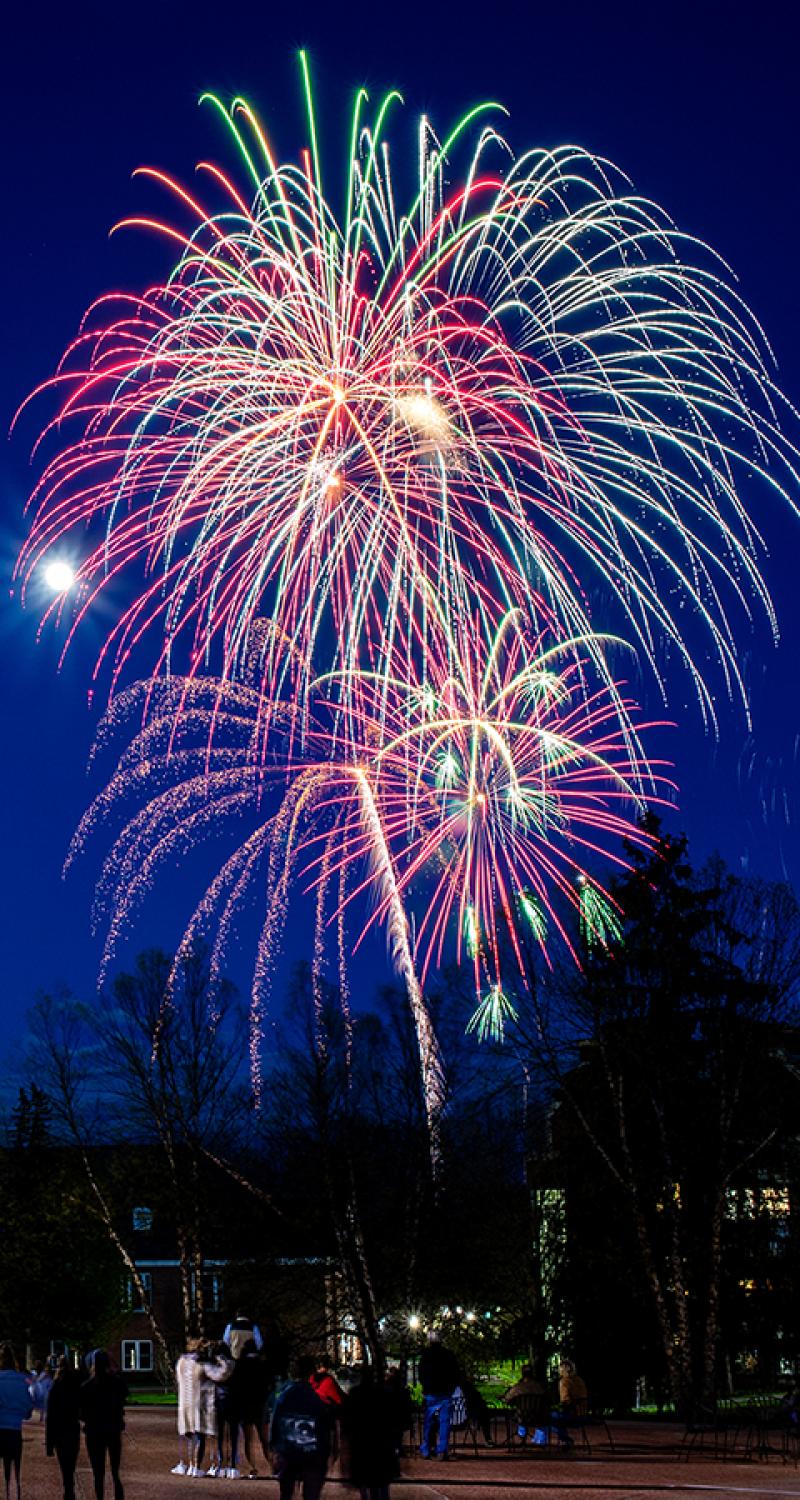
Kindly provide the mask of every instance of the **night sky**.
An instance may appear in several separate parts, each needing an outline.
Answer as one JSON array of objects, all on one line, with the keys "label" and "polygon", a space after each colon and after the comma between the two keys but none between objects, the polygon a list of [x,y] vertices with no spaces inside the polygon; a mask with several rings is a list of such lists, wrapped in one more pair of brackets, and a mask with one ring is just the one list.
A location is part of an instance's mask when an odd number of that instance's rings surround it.
[{"label": "night sky", "polygon": [[[414,118],[424,110],[441,126],[482,97],[499,99],[511,110],[505,133],[516,147],[577,142],[619,163],[644,195],[663,203],[681,227],[710,242],[731,265],[775,352],[782,387],[800,404],[797,127],[800,50],[792,6],[709,4],[523,4],[368,6],[173,3],[97,5],[17,4],[4,25],[1,98],[4,171],[2,426],[6,431],[19,400],[51,371],[90,301],[108,288],[140,289],[169,271],[168,251],[151,237],[107,234],[117,218],[154,207],[152,190],[129,176],[139,163],[163,166],[189,182],[197,158],[231,159],[219,124],[195,103],[203,89],[248,95],[262,114],[282,157],[295,156],[305,138],[295,50],[309,49],[317,83],[326,157],[335,167],[354,89],[400,87],[407,109],[392,133],[394,146],[414,150]],[[92,991],[99,950],[89,933],[89,906],[103,848],[64,883],[60,873],[69,838],[97,781],[87,783],[85,769],[98,713],[87,708],[89,677],[107,621],[101,617],[81,632],[60,675],[54,636],[36,644],[37,602],[34,592],[24,613],[8,591],[13,560],[24,531],[35,417],[2,446],[2,696],[3,877],[0,1013],[6,1038],[20,1034],[26,1008],[38,991],[63,983],[88,996]],[[771,549],[762,566],[782,625],[781,645],[773,648],[764,621],[737,630],[755,708],[752,738],[740,710],[727,710],[720,687],[721,743],[707,737],[684,683],[678,683],[670,710],[681,726],[663,744],[677,766],[681,809],[672,826],[687,829],[696,862],[718,848],[733,867],[800,883],[797,780],[800,520],[765,497],[757,518]],[[127,953],[151,943],[174,944],[193,903],[192,869],[162,883]],[[373,934],[358,974],[366,987],[385,977],[384,940]],[[303,927],[295,920],[289,958],[303,951]],[[246,983],[247,929],[237,979]]]}]

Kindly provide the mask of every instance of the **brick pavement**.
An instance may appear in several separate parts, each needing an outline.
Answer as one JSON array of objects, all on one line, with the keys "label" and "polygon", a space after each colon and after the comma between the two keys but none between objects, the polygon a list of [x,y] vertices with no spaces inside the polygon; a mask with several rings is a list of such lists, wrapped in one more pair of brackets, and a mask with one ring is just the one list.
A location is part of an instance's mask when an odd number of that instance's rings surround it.
[{"label": "brick pavement", "polygon": [[[615,1500],[630,1496],[638,1500],[660,1500],[668,1494],[676,1500],[753,1500],[788,1497],[800,1500],[800,1471],[773,1454],[767,1461],[718,1460],[700,1455],[687,1464],[675,1450],[676,1429],[665,1425],[614,1424],[614,1435],[622,1447],[613,1455],[599,1439],[589,1456],[525,1450],[458,1450],[447,1464],[415,1458],[405,1461],[403,1479],[391,1488],[397,1500],[512,1500],[539,1492],[548,1500]],[[174,1500],[201,1482],[233,1497],[251,1492],[277,1498],[276,1482],[266,1475],[263,1461],[261,1481],[197,1480],[172,1475],[169,1471],[177,1456],[174,1410],[135,1408],[129,1411],[123,1465],[126,1500]],[[43,1428],[36,1422],[26,1424],[23,1453],[23,1500],[61,1500],[62,1494],[56,1462],[44,1456]],[[82,1450],[77,1477],[77,1500],[94,1500],[90,1473]],[[345,1500],[354,1494],[334,1472],[323,1494],[323,1500]],[[107,1478],[106,1493],[110,1500],[111,1488]]]}]

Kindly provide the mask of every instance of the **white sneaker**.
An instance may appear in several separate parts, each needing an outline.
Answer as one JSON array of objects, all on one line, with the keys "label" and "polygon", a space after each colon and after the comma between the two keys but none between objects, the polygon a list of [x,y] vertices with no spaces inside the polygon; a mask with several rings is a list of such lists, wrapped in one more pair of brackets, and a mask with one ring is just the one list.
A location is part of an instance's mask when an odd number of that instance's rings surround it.
[{"label": "white sneaker", "polygon": [[202,1472],[201,1471],[196,1464],[191,1464],[186,1471],[187,1475],[190,1477],[195,1477]]},{"label": "white sneaker", "polygon": [[186,1463],[181,1460],[172,1468],[171,1473],[178,1475],[184,1475],[188,1472]]},{"label": "white sneaker", "polygon": [[237,1468],[232,1467],[227,1469],[226,1476],[230,1479],[237,1479],[242,1477],[241,1471]]},{"label": "white sneaker", "polygon": [[220,1476],[222,1472],[219,1465],[215,1462],[211,1464],[206,1472],[206,1477],[216,1477]]}]

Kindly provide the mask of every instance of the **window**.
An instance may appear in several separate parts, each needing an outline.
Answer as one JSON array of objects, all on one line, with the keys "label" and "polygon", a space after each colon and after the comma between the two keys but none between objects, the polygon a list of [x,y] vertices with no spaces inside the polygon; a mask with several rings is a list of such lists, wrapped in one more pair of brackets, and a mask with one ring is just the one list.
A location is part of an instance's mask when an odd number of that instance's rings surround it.
[{"label": "window", "polygon": [[203,1297],[206,1311],[219,1312],[221,1307],[223,1291],[222,1284],[222,1279],[219,1273],[204,1271],[202,1279]]},{"label": "window", "polygon": [[772,1254],[780,1254],[789,1238],[791,1226],[791,1203],[788,1189],[784,1186],[764,1186],[761,1191],[761,1210],[766,1215],[769,1226],[769,1249]]},{"label": "window", "polygon": [[151,1340],[124,1340],[121,1347],[123,1371],[130,1372],[148,1373],[153,1371],[153,1345]]},{"label": "window", "polygon": [[153,1219],[153,1209],[143,1206],[138,1206],[133,1208],[132,1213],[132,1227],[135,1232],[146,1233],[152,1229]]},{"label": "window", "polygon": [[[201,1278],[202,1297],[205,1310],[209,1312],[219,1312],[222,1306],[223,1296],[223,1281],[220,1271],[204,1269]],[[193,1268],[191,1275],[191,1284],[192,1298],[196,1301],[198,1291],[196,1273]]]},{"label": "window", "polygon": [[[144,1312],[145,1308],[136,1281],[133,1276],[128,1276],[126,1283],[126,1295],[125,1306],[133,1313]],[[139,1277],[148,1304],[152,1301],[152,1276],[150,1272],[140,1270]]]},{"label": "window", "polygon": [[357,1363],[363,1359],[364,1355],[363,1347],[357,1334],[355,1322],[350,1314],[346,1313],[342,1318],[337,1340],[337,1349],[338,1363],[346,1365]]}]

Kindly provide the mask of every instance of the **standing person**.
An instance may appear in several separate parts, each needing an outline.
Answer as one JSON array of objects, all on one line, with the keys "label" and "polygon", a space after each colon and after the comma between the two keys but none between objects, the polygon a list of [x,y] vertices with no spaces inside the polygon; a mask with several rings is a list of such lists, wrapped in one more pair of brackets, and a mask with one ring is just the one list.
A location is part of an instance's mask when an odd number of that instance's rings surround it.
[{"label": "standing person", "polygon": [[[233,1373],[234,1365],[226,1345],[216,1344],[199,1350],[200,1380],[198,1407],[198,1439],[195,1454],[195,1466],[200,1472],[204,1457],[206,1438],[216,1439],[216,1454],[207,1472],[208,1477],[238,1477],[228,1465],[226,1450],[226,1436],[225,1387]],[[235,1469],[235,1454],[232,1468]]]},{"label": "standing person", "polygon": [[386,1372],[385,1387],[390,1406],[395,1460],[394,1477],[400,1477],[400,1459],[405,1435],[412,1426],[415,1408],[407,1383],[405,1368],[393,1367]]},{"label": "standing person", "polygon": [[20,1500],[21,1493],[20,1478],[22,1447],[22,1422],[32,1415],[33,1405],[27,1380],[19,1370],[14,1351],[8,1343],[0,1346],[0,1453],[2,1457],[5,1482],[6,1500],[10,1500],[12,1468],[16,1479],[16,1498]]},{"label": "standing person", "polygon": [[317,1358],[315,1369],[310,1379],[310,1383],[322,1401],[333,1408],[340,1408],[345,1400],[344,1393],[331,1372],[331,1360],[323,1355]]},{"label": "standing person", "polygon": [[255,1461],[254,1434],[257,1429],[263,1447],[263,1415],[268,1393],[269,1379],[267,1368],[259,1354],[254,1340],[250,1339],[244,1346],[242,1352],[236,1361],[227,1388],[227,1416],[231,1431],[241,1432],[249,1479],[259,1477]]},{"label": "standing person", "polygon": [[280,1500],[291,1500],[296,1484],[302,1484],[303,1500],[318,1500],[324,1485],[330,1448],[331,1409],[319,1397],[309,1382],[316,1366],[313,1359],[302,1357],[294,1363],[291,1381],[280,1393],[273,1409],[270,1427],[269,1444],[275,1456],[275,1471],[278,1478]]},{"label": "standing person", "polygon": [[349,1441],[349,1479],[360,1491],[361,1500],[389,1500],[390,1484],[397,1472],[396,1431],[396,1407],[394,1393],[383,1383],[377,1382],[373,1368],[365,1365],[360,1383],[347,1396],[342,1413],[342,1424]]},{"label": "standing person", "polygon": [[47,1456],[57,1456],[63,1484],[63,1500],[75,1500],[75,1473],[80,1443],[80,1378],[67,1356],[62,1354],[59,1359],[47,1402],[45,1414],[45,1445]]},{"label": "standing person", "polygon": [[339,1456],[338,1422],[346,1395],[332,1373],[331,1362],[327,1356],[322,1355],[317,1358],[315,1371],[310,1378],[311,1386],[329,1409],[331,1418],[331,1453],[334,1460]]},{"label": "standing person", "polygon": [[424,1400],[423,1436],[420,1453],[423,1458],[431,1458],[430,1443],[434,1424],[438,1424],[437,1457],[442,1461],[447,1460],[450,1425],[451,1421],[453,1394],[459,1382],[459,1367],[455,1355],[442,1343],[437,1330],[430,1330],[428,1337],[428,1345],[421,1355],[419,1365],[419,1376]]},{"label": "standing person", "polygon": [[39,1413],[39,1419],[40,1423],[44,1421],[48,1398],[53,1382],[53,1373],[49,1362],[42,1366],[38,1366],[29,1387],[33,1405],[34,1411]]},{"label": "standing person", "polygon": [[286,1378],[289,1366],[289,1350],[287,1341],[279,1327],[271,1317],[263,1321],[263,1341],[260,1353],[265,1365],[268,1388],[273,1389],[281,1380]]},{"label": "standing person", "polygon": [[263,1341],[260,1329],[244,1312],[239,1311],[233,1320],[227,1324],[223,1334],[223,1342],[227,1347],[233,1359],[238,1359],[245,1345],[249,1340],[253,1340],[258,1351],[262,1349]]},{"label": "standing person", "polygon": [[99,1348],[90,1356],[91,1374],[81,1386],[79,1397],[80,1416],[84,1426],[86,1448],[93,1474],[96,1500],[103,1500],[106,1458],[112,1478],[114,1500],[124,1500],[124,1492],[119,1473],[121,1458],[122,1434],[124,1430],[124,1407],[127,1396],[127,1385],[122,1376],[112,1370],[109,1355]]},{"label": "standing person", "polygon": [[[175,1373],[178,1402],[177,1413],[177,1425],[179,1444],[179,1460],[171,1470],[172,1474],[196,1476],[201,1472],[199,1467],[205,1440],[200,1433],[198,1415],[201,1374],[197,1353],[202,1341],[197,1338],[188,1338],[186,1345],[186,1350],[177,1360]],[[198,1459],[198,1447],[201,1453]]]}]

